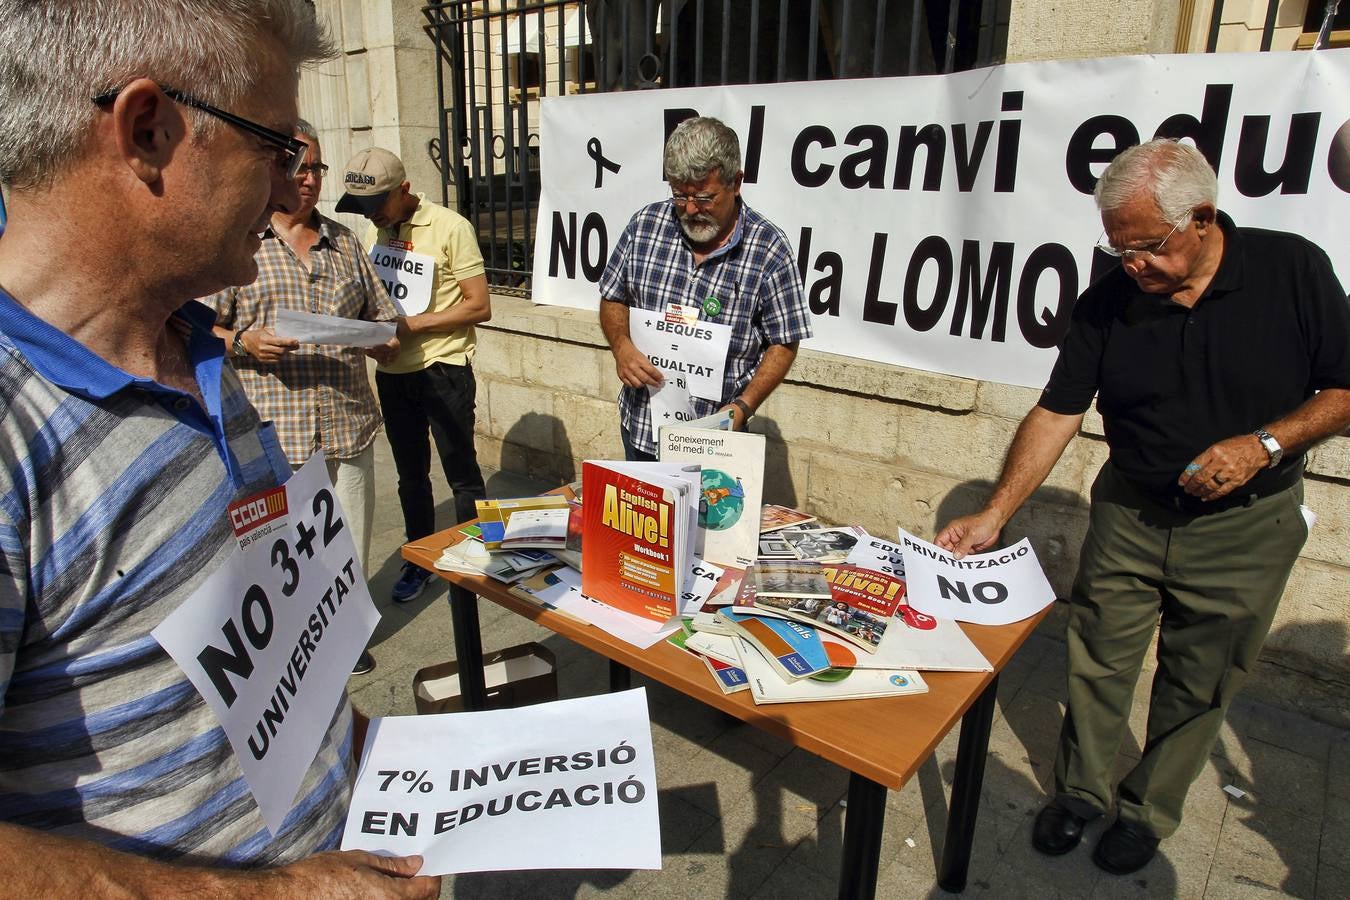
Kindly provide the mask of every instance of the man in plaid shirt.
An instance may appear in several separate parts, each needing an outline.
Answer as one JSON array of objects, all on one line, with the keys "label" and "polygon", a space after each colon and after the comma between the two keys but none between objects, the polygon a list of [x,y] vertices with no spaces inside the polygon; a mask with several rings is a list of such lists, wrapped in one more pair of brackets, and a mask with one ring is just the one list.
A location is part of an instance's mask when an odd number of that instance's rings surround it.
[{"label": "man in plaid shirt", "polygon": [[735,430],[744,430],[747,420],[785,377],[795,359],[799,342],[812,334],[801,279],[785,234],[746,204],[740,196],[742,176],[739,142],[735,132],[714,117],[695,117],[682,122],[671,135],[664,150],[663,168],[673,196],[639,209],[622,234],[600,280],[600,322],[616,362],[617,373],[624,386],[619,397],[624,447],[629,460],[654,459],[657,450],[648,389],[664,384],[663,372],[633,344],[629,330],[629,307],[658,312],[678,305],[681,315],[696,310],[699,320],[732,327],[720,397],[690,397],[691,412],[697,418],[730,408]]},{"label": "man in plaid shirt", "polygon": [[[363,571],[368,564],[374,508],[374,440],[382,421],[369,380],[364,350],[308,344],[277,336],[273,328],[279,310],[287,309],[369,321],[394,321],[398,314],[358,239],[348,228],[316,211],[325,171],[315,127],[301,120],[294,135],[309,147],[296,179],[300,203],[293,212],[275,211],[255,258],[260,274],[250,286],[229,288],[202,301],[217,312],[216,332],[231,348],[232,360],[247,394],[263,419],[274,422],[281,447],[292,466],[298,468],[317,450],[324,451],[330,475],[359,552]],[[378,361],[386,361],[398,352],[398,338],[367,353]],[[366,651],[353,671],[362,674],[374,668],[374,658]]]}]

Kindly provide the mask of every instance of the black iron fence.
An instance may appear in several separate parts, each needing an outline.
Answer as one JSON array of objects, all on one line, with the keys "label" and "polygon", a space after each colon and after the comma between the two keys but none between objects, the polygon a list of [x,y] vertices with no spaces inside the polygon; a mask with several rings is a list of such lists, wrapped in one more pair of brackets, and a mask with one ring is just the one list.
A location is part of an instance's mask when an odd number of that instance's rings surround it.
[{"label": "black iron fence", "polygon": [[451,0],[425,6],[426,30],[437,50],[440,133],[429,148],[442,173],[443,200],[453,205],[476,226],[493,289],[528,292],[540,179],[538,145],[538,102],[541,97],[571,93],[939,73],[969,69],[1003,62],[1011,0],[627,0]]},{"label": "black iron fence", "polygon": [[[1346,33],[1350,26],[1350,3],[1342,0],[1307,0],[1302,25],[1302,33],[1308,40],[1300,39],[1296,46],[1303,49],[1317,49],[1334,44],[1341,45],[1347,40]],[[1278,17],[1281,4],[1280,0],[1266,0],[1260,47],[1261,52],[1271,50],[1276,36]],[[1221,27],[1225,16],[1226,0],[1214,0],[1211,12],[1206,48],[1207,52],[1215,52],[1218,48]]]}]

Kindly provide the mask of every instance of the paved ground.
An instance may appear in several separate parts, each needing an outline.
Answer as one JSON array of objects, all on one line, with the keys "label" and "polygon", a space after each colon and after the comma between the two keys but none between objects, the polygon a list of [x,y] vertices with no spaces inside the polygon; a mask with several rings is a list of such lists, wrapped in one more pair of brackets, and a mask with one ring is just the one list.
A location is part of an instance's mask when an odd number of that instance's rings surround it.
[{"label": "paved ground", "polygon": [[[1061,859],[1042,858],[1030,848],[1031,819],[1043,801],[1062,708],[1063,645],[1049,636],[1037,635],[1018,654],[1001,679],[967,896],[1001,898],[1206,898],[1257,897],[1350,898],[1350,732],[1240,697],[1203,772],[1190,794],[1183,826],[1145,870],[1124,879],[1101,873],[1090,862],[1090,844],[1103,829],[1093,825],[1083,847]],[[841,770],[659,685],[647,684],[659,778],[664,867],[661,871],[574,871],[470,874],[444,880],[443,898],[564,898],[598,895],[652,898],[826,898],[835,896],[840,862],[847,777]],[[379,664],[373,673],[351,679],[354,704],[368,715],[412,714],[411,680],[416,668],[453,658],[453,640],[445,590],[436,588],[403,607],[387,600],[398,569],[402,527],[387,444],[378,439],[379,500],[370,585],[384,616],[371,646]],[[947,897],[934,885],[956,748],[955,732],[911,783],[888,797],[878,898]],[[557,656],[562,697],[599,693],[608,687],[605,661],[490,603],[480,604],[484,648],[490,650],[537,639]],[[494,472],[487,482],[491,496],[518,496],[548,486]],[[1122,757],[1138,757],[1144,710],[1137,704]],[[442,522],[447,525],[448,489],[436,480]],[[1247,793],[1233,800],[1221,789],[1230,784]]]}]

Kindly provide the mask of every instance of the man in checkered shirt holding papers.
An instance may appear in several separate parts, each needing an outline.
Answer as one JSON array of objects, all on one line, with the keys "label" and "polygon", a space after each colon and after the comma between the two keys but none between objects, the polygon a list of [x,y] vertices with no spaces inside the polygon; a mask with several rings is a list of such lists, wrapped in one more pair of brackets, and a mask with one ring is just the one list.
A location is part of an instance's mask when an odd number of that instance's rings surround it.
[{"label": "man in checkered shirt holding papers", "polygon": [[743,177],[738,137],[726,124],[708,116],[684,120],[672,133],[664,149],[663,168],[673,196],[639,209],[621,236],[600,281],[600,322],[615,358],[617,374],[624,385],[619,398],[624,449],[629,460],[655,460],[657,446],[650,391],[664,387],[667,377],[630,338],[630,308],[666,314],[666,320],[730,325],[731,331],[719,397],[689,396],[689,413],[696,418],[729,408],[735,430],[745,430],[747,421],[787,374],[796,356],[799,342],[812,334],[801,278],[785,234],[742,200],[740,192]]}]

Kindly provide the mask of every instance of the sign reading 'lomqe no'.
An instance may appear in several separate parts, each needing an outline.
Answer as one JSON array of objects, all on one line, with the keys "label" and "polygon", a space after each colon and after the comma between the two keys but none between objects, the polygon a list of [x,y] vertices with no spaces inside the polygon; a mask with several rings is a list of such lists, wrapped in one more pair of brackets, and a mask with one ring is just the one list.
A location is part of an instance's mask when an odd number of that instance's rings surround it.
[{"label": "sign reading 'lomqe no'", "polygon": [[515,869],[616,868],[657,868],[661,866],[657,789],[645,690],[640,689],[513,709],[372,720],[342,842],[343,849],[363,849],[384,855],[422,855],[422,875]]},{"label": "sign reading 'lomqe no'", "polygon": [[268,828],[276,835],[327,732],[353,666],[379,620],[349,530],[334,494],[321,451],[280,487],[233,505],[229,515],[241,547],[152,633],[183,670],[221,724]]},{"label": "sign reading 'lomqe no'", "polygon": [[1090,195],[1096,179],[1119,150],[1157,135],[1190,139],[1219,171],[1219,205],[1240,224],[1296,231],[1327,250],[1343,281],[1350,279],[1350,245],[1339,232],[1350,188],[1350,49],[1307,53],[1205,54],[1021,63],[950,75],[704,88],[546,98],[541,110],[542,189],[533,281],[536,302],[594,309],[599,300],[595,283],[635,208],[670,195],[660,170],[663,139],[680,119],[695,114],[718,116],[739,133],[744,157],[744,199],[785,231],[806,286],[815,332],[809,348],[944,373],[1027,386],[1043,385],[1078,294],[1117,261],[1092,249],[1103,228]]}]

